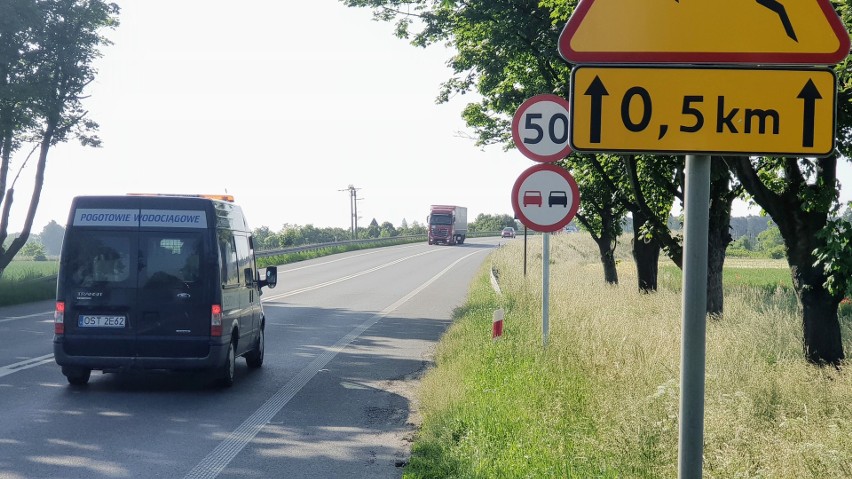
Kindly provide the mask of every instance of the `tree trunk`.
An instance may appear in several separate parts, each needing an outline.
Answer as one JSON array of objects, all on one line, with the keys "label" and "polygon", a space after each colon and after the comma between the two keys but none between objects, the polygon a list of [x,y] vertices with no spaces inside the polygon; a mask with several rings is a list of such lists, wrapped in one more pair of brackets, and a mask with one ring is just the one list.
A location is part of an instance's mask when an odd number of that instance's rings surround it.
[{"label": "tree trunk", "polygon": [[649,240],[644,237],[640,232],[640,228],[645,222],[644,216],[640,213],[633,212],[633,228],[632,253],[637,269],[638,286],[640,291],[644,293],[655,292],[658,286],[658,274],[659,258],[661,247],[659,241],[653,238]]},{"label": "tree trunk", "polygon": [[606,283],[614,285],[618,283],[618,276],[614,254],[614,247],[615,243],[609,234],[605,232],[600,238],[594,237],[596,243],[599,249],[601,261],[604,271],[604,278]]},{"label": "tree trunk", "polygon": [[[767,211],[778,226],[787,248],[787,260],[791,270],[793,285],[802,310],[803,346],[805,356],[808,361],[817,364],[828,364],[839,365],[844,358],[840,326],[838,318],[838,305],[843,296],[830,294],[824,287],[827,278],[821,264],[815,265],[814,251],[826,245],[818,233],[827,225],[828,209],[813,207],[813,203],[807,203],[804,192],[812,196],[819,196],[819,188],[807,184],[796,159],[787,159],[783,165],[785,180],[784,192],[776,193],[765,186],[748,158],[727,159],[743,185],[756,201]],[[836,177],[836,157],[816,159],[816,175],[819,180],[816,184],[833,190]]]},{"label": "tree trunk", "polygon": [[[706,308],[709,315],[718,317],[723,314],[724,304],[723,277],[723,270],[725,258],[725,251],[727,244],[719,248],[719,243],[724,240],[718,237],[721,236],[711,230],[709,237],[708,251],[707,288],[707,303]],[[727,234],[729,243],[731,234]]]},{"label": "tree trunk", "polygon": [[723,269],[727,247],[732,240],[730,233],[730,221],[732,204],[737,195],[730,187],[731,179],[731,172],[727,165],[718,158],[713,158],[711,165],[711,181],[708,241],[707,313],[713,316],[719,316],[723,314],[724,299],[723,282]]},{"label": "tree trunk", "polygon": [[804,353],[808,361],[817,364],[831,364],[839,367],[844,357],[838,313],[839,300],[822,287],[797,289],[802,307],[803,342]]}]

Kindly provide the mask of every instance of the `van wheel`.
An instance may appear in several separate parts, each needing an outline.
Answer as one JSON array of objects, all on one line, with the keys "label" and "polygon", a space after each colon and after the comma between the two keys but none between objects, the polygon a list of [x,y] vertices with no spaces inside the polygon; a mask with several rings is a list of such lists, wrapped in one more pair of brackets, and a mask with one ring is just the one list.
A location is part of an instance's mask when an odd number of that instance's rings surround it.
[{"label": "van wheel", "polygon": [[255,349],[251,351],[245,355],[246,363],[249,368],[259,368],[262,366],[264,358],[264,330],[262,327],[259,331],[259,335]]},{"label": "van wheel", "polygon": [[62,372],[66,377],[68,383],[75,386],[79,386],[86,385],[90,379],[91,371],[90,369],[82,368],[70,367],[66,367],[62,366]]},{"label": "van wheel", "polygon": [[233,386],[235,375],[235,349],[232,341],[229,345],[228,352],[224,364],[220,369],[218,381],[220,386],[225,388]]}]

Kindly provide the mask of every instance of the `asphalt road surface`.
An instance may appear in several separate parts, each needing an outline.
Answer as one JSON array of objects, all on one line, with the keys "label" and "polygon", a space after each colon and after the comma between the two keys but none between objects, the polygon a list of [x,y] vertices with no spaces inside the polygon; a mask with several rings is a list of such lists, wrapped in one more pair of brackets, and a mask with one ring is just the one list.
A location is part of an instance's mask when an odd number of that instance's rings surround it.
[{"label": "asphalt road surface", "polygon": [[163,372],[94,373],[87,387],[70,387],[52,357],[52,301],[0,308],[0,479],[61,478],[109,479],[130,478],[399,478],[408,456],[417,421],[415,388],[423,372],[431,365],[434,346],[449,325],[454,308],[464,303],[470,282],[493,247],[505,239],[469,239],[463,246],[429,246],[424,243],[351,252],[280,267],[278,288],[264,291],[263,300],[267,320],[265,361],[262,369],[249,370],[242,359],[237,362],[236,382],[231,389],[217,389],[206,374]]}]

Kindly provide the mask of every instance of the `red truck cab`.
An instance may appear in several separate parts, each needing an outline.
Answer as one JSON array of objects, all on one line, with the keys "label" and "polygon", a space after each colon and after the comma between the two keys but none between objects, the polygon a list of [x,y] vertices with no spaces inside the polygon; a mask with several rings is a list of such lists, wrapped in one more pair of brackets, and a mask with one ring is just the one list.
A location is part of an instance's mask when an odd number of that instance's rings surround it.
[{"label": "red truck cab", "polygon": [[466,207],[451,205],[431,205],[430,209],[430,213],[427,218],[428,232],[428,245],[445,244],[450,245],[463,244],[466,238],[467,230],[467,211]]}]

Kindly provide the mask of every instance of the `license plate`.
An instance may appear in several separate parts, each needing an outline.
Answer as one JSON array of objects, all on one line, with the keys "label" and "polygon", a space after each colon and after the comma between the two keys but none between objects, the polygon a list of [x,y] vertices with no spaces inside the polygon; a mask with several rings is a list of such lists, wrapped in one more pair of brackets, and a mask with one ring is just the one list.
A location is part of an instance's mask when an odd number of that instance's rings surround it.
[{"label": "license plate", "polygon": [[81,315],[78,319],[78,327],[99,327],[120,328],[124,328],[126,317],[117,315]]}]

